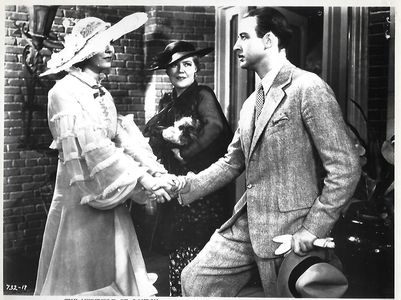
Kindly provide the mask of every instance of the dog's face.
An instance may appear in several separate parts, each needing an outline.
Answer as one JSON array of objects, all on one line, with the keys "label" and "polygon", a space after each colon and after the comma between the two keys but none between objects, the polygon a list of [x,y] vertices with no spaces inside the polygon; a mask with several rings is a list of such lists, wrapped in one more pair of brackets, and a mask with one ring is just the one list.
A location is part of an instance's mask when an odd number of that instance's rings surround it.
[{"label": "dog's face", "polygon": [[183,118],[175,122],[174,127],[177,127],[181,133],[180,139],[183,144],[184,145],[188,144],[192,141],[197,138],[200,124],[199,120],[191,118],[192,117],[183,117]]},{"label": "dog's face", "polygon": [[169,127],[164,130],[162,134],[164,139],[181,146],[186,145],[197,138],[200,123],[199,120],[194,119],[190,117],[184,117],[179,120],[175,121],[174,126]]}]

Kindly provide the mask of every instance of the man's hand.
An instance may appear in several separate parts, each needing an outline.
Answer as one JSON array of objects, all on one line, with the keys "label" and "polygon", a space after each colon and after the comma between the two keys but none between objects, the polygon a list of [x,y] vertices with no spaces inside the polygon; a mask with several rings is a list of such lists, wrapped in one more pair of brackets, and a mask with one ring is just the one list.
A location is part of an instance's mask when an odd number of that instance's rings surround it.
[{"label": "man's hand", "polygon": [[147,173],[145,173],[139,180],[145,190],[151,192],[151,195],[148,195],[149,198],[154,198],[159,202],[163,203],[165,200],[170,201],[171,197],[168,192],[164,189],[164,185],[166,185],[166,181],[158,180],[162,177],[154,177]]},{"label": "man's hand", "polygon": [[178,176],[177,179],[178,181],[177,186],[177,190],[180,194],[184,194],[189,192],[190,190],[190,186],[188,178],[185,176]]},{"label": "man's hand", "polygon": [[311,233],[303,227],[295,233],[292,237],[291,245],[293,250],[297,255],[304,256],[306,255],[308,251],[311,251],[314,247],[313,243],[317,238],[316,236]]},{"label": "man's hand", "polygon": [[[175,189],[177,176],[170,174],[162,174],[155,177],[156,179],[154,188],[156,189],[160,188],[164,188],[166,190],[170,191]],[[155,188],[156,187],[157,185],[157,188]]]},{"label": "man's hand", "polygon": [[164,203],[166,201],[164,200],[170,201],[171,199],[171,197],[169,193],[163,188],[160,188],[156,190],[153,190],[153,194],[155,195],[156,201],[160,203]]},{"label": "man's hand", "polygon": [[182,176],[177,177],[176,175],[168,174],[164,174],[159,177],[155,178],[157,179],[155,184],[152,188],[152,190],[157,190],[161,188],[163,188],[168,191],[171,196],[176,196],[179,191],[180,193],[183,188],[184,188],[186,184],[185,178],[186,177]]}]

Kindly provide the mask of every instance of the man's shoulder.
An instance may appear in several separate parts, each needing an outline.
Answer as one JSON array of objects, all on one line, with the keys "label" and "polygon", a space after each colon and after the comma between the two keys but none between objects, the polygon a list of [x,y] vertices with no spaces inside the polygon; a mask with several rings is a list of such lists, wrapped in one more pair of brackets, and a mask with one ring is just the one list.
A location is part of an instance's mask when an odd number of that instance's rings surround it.
[{"label": "man's shoulder", "polygon": [[316,74],[312,72],[296,67],[293,72],[293,80],[306,81],[313,83],[317,83],[324,82],[323,79]]},{"label": "man's shoulder", "polygon": [[[313,99],[315,100],[320,99],[320,101],[326,101],[329,99],[335,100],[335,95],[331,87],[320,77],[316,74],[299,68],[296,68],[293,73],[291,84],[288,88],[295,92],[297,99],[301,100],[305,102],[309,102]],[[302,97],[297,97],[300,95],[305,95]],[[317,96],[319,97],[310,97],[313,95]]]},{"label": "man's shoulder", "polygon": [[304,90],[307,89],[331,89],[327,83],[320,77],[316,74],[302,69],[297,67],[298,68],[295,68],[292,74],[291,86],[295,88],[299,88]]}]

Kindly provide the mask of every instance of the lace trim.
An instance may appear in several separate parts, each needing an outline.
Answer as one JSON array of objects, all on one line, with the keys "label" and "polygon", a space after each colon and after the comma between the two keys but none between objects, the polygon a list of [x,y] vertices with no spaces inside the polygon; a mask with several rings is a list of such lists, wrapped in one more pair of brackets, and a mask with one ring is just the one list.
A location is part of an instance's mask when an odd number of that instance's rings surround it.
[{"label": "lace trim", "polygon": [[123,152],[123,149],[116,148],[116,153],[96,165],[92,170],[90,174],[90,177],[93,178],[95,174],[104,169],[110,166],[119,160]]},{"label": "lace trim", "polygon": [[137,182],[137,180],[133,181],[133,178],[138,178],[142,175],[146,173],[146,169],[144,168],[138,168],[138,172],[127,171],[121,176],[119,177],[112,183],[103,191],[102,196],[104,198],[109,194],[114,191],[123,186]]},{"label": "lace trim", "polygon": [[82,204],[86,204],[92,201],[99,199],[100,198],[99,194],[98,196],[94,195],[88,195],[83,197],[82,196],[80,203],[80,204],[84,205]]},{"label": "lace trim", "polygon": [[72,160],[80,159],[81,157],[78,152],[72,152],[68,153],[63,153],[63,159],[64,163]]},{"label": "lace trim", "polygon": [[157,172],[163,174],[168,172],[161,164],[157,162],[157,158],[149,153],[146,153],[147,149],[139,149],[145,153],[138,153],[138,151],[139,150],[135,151],[130,147],[126,147],[125,145],[122,145],[124,152],[130,156],[142,166],[148,167],[149,168],[152,175]]},{"label": "lace trim", "polygon": [[[96,124],[87,122],[83,122],[82,125],[77,125],[77,120],[79,117],[78,115],[72,112],[61,112],[51,117],[51,122],[61,121],[64,119],[68,119],[64,122],[67,123],[67,127],[72,127],[67,129],[75,134],[84,130],[88,130],[88,126],[90,125],[90,129],[95,130],[105,130],[105,128],[104,124]],[[71,125],[69,126],[68,125],[69,123]]]},{"label": "lace trim", "polygon": [[95,97],[95,100],[99,103],[103,118],[103,123],[105,124],[105,128],[107,131],[108,135],[113,136],[115,135],[116,128],[112,128],[112,118],[116,117],[118,116],[112,113],[113,107],[113,101],[110,94],[106,92],[108,91],[103,87],[102,87],[105,92],[105,94],[104,95]]},{"label": "lace trim", "polygon": [[56,122],[54,121],[61,119],[63,117],[69,117],[74,118],[74,122],[78,116],[77,115],[77,114],[72,111],[71,112],[67,111],[62,111],[64,112],[60,112],[56,114],[52,117],[50,121],[52,122]]},{"label": "lace trim", "polygon": [[49,147],[50,149],[57,150],[61,149],[61,143],[57,142],[59,141],[53,140]]},{"label": "lace trim", "polygon": [[76,137],[77,135],[76,131],[72,129],[73,130],[68,130],[63,133],[60,133],[60,136],[56,138],[56,140],[61,141],[67,138],[72,137]]},{"label": "lace trim", "polygon": [[69,186],[70,184],[70,186],[76,182],[79,181],[84,181],[87,179],[83,176],[85,175],[80,174],[76,174],[78,175],[74,175],[70,180]]},{"label": "lace trim", "polygon": [[113,192],[121,188],[131,184],[135,184],[137,181],[132,179],[135,178],[139,178],[142,174],[146,173],[146,169],[141,168],[139,171],[134,173],[130,171],[125,172],[105,189],[102,194],[98,195],[88,195],[81,198],[80,204],[85,205],[83,204],[88,204],[89,202],[101,200],[104,202],[104,205],[108,205],[114,203],[112,202],[117,202],[115,198],[111,199],[107,199],[106,197]]},{"label": "lace trim", "polygon": [[94,142],[87,144],[82,150],[82,154],[80,155],[84,156],[88,154],[87,153],[95,150],[98,149],[107,147],[113,144],[110,140],[106,139],[105,139],[100,142],[96,143]]}]

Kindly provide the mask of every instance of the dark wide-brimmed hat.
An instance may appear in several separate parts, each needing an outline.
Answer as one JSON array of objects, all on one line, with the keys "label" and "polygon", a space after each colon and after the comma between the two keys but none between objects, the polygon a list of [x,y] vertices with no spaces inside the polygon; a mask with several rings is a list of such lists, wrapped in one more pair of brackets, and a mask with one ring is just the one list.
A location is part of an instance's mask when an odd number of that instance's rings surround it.
[{"label": "dark wide-brimmed hat", "polygon": [[190,43],[185,41],[177,41],[168,44],[165,48],[164,51],[160,53],[154,57],[149,70],[154,71],[152,70],[165,69],[170,65],[188,57],[195,56],[201,57],[213,51],[214,49],[210,47],[202,49],[196,50],[194,46]]},{"label": "dark wide-brimmed hat", "polygon": [[333,251],[328,249],[317,249],[311,251],[305,256],[300,256],[291,251],[285,258],[280,267],[277,282],[279,297],[328,298],[335,298],[343,296],[348,287],[348,281],[342,271],[342,265],[340,261]]}]

